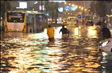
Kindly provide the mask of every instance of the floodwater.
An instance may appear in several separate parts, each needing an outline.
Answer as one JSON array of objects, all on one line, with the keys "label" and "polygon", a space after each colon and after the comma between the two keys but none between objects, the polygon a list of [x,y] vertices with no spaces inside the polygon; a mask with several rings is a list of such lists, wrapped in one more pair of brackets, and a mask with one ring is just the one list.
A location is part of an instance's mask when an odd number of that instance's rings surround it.
[{"label": "floodwater", "polygon": [[92,27],[94,26],[91,26],[87,27],[66,27],[70,30],[70,34],[68,39],[62,40],[61,37],[62,33],[59,33],[59,29],[60,31],[61,27],[54,28],[55,30],[55,42],[48,42],[48,38],[46,33],[48,29],[44,29],[44,31],[39,33],[28,33],[6,32],[2,34],[1,35],[1,59],[1,73],[111,73],[112,71],[112,59],[108,57],[106,53],[102,53],[98,51],[99,46],[98,45],[101,38],[101,35]]}]

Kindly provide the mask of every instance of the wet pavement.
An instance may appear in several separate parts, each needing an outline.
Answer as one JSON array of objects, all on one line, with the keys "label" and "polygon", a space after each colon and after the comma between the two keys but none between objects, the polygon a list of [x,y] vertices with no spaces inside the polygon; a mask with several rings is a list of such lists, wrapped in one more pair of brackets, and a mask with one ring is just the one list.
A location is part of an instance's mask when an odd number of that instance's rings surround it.
[{"label": "wet pavement", "polygon": [[[100,33],[95,30],[93,26],[86,27],[82,26],[84,27],[66,27],[70,30],[70,34],[68,39],[62,40],[61,37],[62,33],[59,33],[60,27],[55,28],[55,42],[48,42],[48,38],[46,33],[48,29],[44,29],[44,32],[38,33],[24,33],[6,32],[2,34],[1,35],[1,59],[1,73],[112,73],[112,60],[111,55],[109,55],[103,52],[102,53],[98,51],[99,46],[98,45],[101,38],[102,38]],[[79,29],[79,33],[78,31]]]}]

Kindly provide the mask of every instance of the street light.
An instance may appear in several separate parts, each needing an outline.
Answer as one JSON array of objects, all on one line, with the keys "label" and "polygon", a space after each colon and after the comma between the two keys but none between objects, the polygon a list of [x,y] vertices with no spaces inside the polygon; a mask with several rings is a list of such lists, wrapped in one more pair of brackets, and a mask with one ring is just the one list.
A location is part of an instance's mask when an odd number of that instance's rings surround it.
[{"label": "street light", "polygon": [[71,5],[74,6],[74,4]]},{"label": "street light", "polygon": [[63,3],[66,4],[66,3],[67,2]]},{"label": "street light", "polygon": [[76,8],[78,7],[77,5]]},{"label": "street light", "polygon": [[83,6],[81,9],[83,10]]}]

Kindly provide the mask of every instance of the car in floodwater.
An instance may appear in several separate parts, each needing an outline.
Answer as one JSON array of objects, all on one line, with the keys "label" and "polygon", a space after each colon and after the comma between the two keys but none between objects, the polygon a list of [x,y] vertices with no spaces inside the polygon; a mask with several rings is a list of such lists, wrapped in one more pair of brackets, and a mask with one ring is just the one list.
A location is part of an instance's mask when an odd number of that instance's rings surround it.
[{"label": "car in floodwater", "polygon": [[100,41],[99,50],[99,51],[103,52],[107,52],[107,53],[111,52],[112,54],[112,38],[108,38],[110,39],[106,39],[102,41]]},{"label": "car in floodwater", "polygon": [[87,20],[86,22],[86,26],[93,26],[93,24],[94,24],[92,20]]}]

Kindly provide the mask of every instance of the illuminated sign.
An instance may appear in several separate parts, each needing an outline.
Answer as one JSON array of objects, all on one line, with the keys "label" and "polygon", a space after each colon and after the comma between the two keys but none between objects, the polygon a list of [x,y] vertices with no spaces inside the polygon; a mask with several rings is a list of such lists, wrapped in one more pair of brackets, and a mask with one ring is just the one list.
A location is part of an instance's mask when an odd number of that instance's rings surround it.
[{"label": "illuminated sign", "polygon": [[65,10],[70,10],[70,8],[71,7],[67,6],[66,5]]},{"label": "illuminated sign", "polygon": [[44,5],[42,5],[42,10],[45,10]]},{"label": "illuminated sign", "polygon": [[63,7],[59,7],[58,10],[59,12],[63,12]]},{"label": "illuminated sign", "polygon": [[39,10],[43,9],[42,8],[40,4],[39,6]]},{"label": "illuminated sign", "polygon": [[49,0],[49,2],[65,2],[65,0]]},{"label": "illuminated sign", "polygon": [[19,2],[19,7],[15,7],[18,9],[26,9],[27,7],[27,2]]},{"label": "illuminated sign", "polygon": [[40,6],[42,5],[39,5],[39,10],[45,10],[44,5]]},{"label": "illuminated sign", "polygon": [[74,6],[70,8],[72,9],[70,10],[75,11],[77,8],[77,6]]}]

